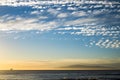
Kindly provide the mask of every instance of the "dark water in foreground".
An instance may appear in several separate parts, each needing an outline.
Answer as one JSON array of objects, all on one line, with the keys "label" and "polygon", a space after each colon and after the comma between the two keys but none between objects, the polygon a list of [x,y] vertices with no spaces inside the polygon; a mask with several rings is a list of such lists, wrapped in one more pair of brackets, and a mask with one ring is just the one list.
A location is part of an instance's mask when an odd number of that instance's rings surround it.
[{"label": "dark water in foreground", "polygon": [[29,70],[25,71],[21,70],[23,71],[13,70],[15,71],[0,71],[0,80],[120,80],[120,70],[109,70],[105,71],[105,70],[100,71],[94,70],[96,71],[91,70],[91,71],[86,70],[84,71],[85,70],[80,71],[82,70],[78,71],[65,71],[67,70],[61,71],[57,70],[55,71],[45,70],[47,71],[35,70]]}]

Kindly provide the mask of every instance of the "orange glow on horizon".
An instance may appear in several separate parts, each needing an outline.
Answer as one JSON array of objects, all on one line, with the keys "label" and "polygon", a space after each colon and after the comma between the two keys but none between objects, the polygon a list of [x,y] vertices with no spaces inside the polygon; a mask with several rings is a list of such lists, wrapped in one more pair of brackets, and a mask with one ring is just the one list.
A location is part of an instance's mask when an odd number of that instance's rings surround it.
[{"label": "orange glow on horizon", "polygon": [[[92,60],[88,59],[89,60],[85,59],[71,60],[67,59],[69,60],[62,60],[46,61],[0,61],[0,70],[8,70],[12,68],[14,69],[12,70],[106,70],[113,69],[112,66],[113,66],[112,63],[113,64],[112,60],[108,60],[108,61],[98,59],[94,60],[96,59],[90,59]],[[110,64],[111,64],[112,65],[110,66],[110,65],[107,67],[108,66],[104,67],[105,66],[100,64]],[[116,67],[115,69],[119,69],[119,66],[118,68]],[[69,66],[73,65],[72,66],[72,67]],[[98,66],[98,67],[96,66],[97,64]],[[119,59],[118,62],[120,61]],[[74,66],[77,65],[76,67]],[[113,61],[115,61],[114,59]],[[109,67],[111,67],[111,68],[109,68]]]}]

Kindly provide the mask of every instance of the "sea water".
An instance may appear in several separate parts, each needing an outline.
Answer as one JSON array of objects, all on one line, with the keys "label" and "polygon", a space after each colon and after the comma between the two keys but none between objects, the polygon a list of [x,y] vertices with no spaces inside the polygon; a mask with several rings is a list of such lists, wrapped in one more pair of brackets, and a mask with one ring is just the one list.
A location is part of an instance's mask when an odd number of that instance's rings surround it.
[{"label": "sea water", "polygon": [[61,70],[63,71],[59,70],[13,70],[9,71],[5,70],[4,71],[0,71],[0,80],[63,80],[61,79],[65,80],[63,79],[68,80],[66,79],[71,80],[69,79],[75,80],[79,79],[80,80],[84,79],[87,80],[91,79],[100,80],[120,80],[120,70],[97,70],[99,71],[95,70],[68,70],[70,71],[66,70]]}]

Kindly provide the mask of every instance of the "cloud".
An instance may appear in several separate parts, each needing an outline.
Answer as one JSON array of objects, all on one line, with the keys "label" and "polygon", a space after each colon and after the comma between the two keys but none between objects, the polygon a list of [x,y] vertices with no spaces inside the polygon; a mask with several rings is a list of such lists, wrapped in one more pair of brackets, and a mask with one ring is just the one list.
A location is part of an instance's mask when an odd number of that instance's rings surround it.
[{"label": "cloud", "polygon": [[39,18],[40,20],[44,19],[48,19],[48,17],[46,16],[40,16]]},{"label": "cloud", "polygon": [[[38,0],[0,0],[0,5],[4,5],[15,6],[22,6],[20,5],[24,6],[28,5],[26,6],[31,6],[39,4],[63,4],[63,5],[67,3],[82,4],[100,4],[95,7],[97,8],[101,7],[101,4],[104,4],[102,5],[107,4],[111,5],[114,4],[119,4],[119,2],[115,1],[117,2],[107,1],[81,1],[71,0],[73,1],[69,0],[63,1],[62,0],[56,1],[52,0],[54,1],[46,0],[48,1]],[[73,9],[73,6],[72,8],[70,4],[69,5],[69,10],[74,10],[76,9]],[[85,7],[84,8],[85,10]]]},{"label": "cloud", "polygon": [[55,9],[50,8],[50,9],[47,10],[47,13],[48,11],[51,15],[52,14],[56,15],[60,12]]},{"label": "cloud", "polygon": [[87,16],[86,12],[82,11],[74,11],[73,13],[72,11],[72,16],[78,17],[82,17]]},{"label": "cloud", "polygon": [[119,48],[120,46],[120,41],[118,40],[108,40],[110,39],[102,40],[103,39],[99,40],[96,44],[97,46],[107,48]]},{"label": "cloud", "polygon": [[32,15],[39,14],[41,13],[38,11],[32,11],[31,13]]},{"label": "cloud", "polygon": [[68,7],[67,10],[73,10],[73,11],[78,9],[75,7]]},{"label": "cloud", "polygon": [[[83,1],[85,0],[79,1],[75,1],[73,0],[73,3],[69,3],[70,0],[64,1],[64,2],[60,0],[61,1],[45,1],[35,0],[37,1],[31,0],[18,0],[20,1],[12,0],[0,0],[1,10],[2,11],[4,11],[0,13],[0,31],[4,32],[5,31],[9,32],[24,31],[37,30],[36,34],[40,34],[38,33],[41,32],[51,30],[51,34],[53,34],[55,33],[59,35],[61,34],[62,36],[58,38],[64,37],[65,34],[69,35],[72,40],[80,40],[80,39],[84,42],[82,43],[88,42],[84,45],[91,46],[96,46],[106,48],[120,48],[120,42],[119,38],[120,32],[119,20],[120,18],[119,14],[120,10],[119,9],[119,5],[115,5],[120,3],[117,1],[111,2],[113,1],[92,1]],[[19,37],[13,37],[16,39]],[[7,7],[5,6],[6,4],[7,6]],[[94,4],[96,5],[91,5]],[[86,41],[84,40],[87,39]]]},{"label": "cloud", "polygon": [[61,13],[57,15],[57,18],[64,18],[68,16],[68,14],[66,13]]},{"label": "cloud", "polygon": [[[84,42],[83,43],[85,42],[84,37],[88,39],[89,36],[89,41],[87,39],[86,43],[87,41],[88,43],[84,45],[93,46],[97,46],[103,48],[120,48],[119,34],[120,36],[119,26],[113,26],[107,27],[104,25],[88,24],[84,24],[82,25],[76,25],[76,26],[74,25],[73,27],[69,25],[65,27],[55,29],[59,32],[57,33],[63,35],[67,34],[66,35],[68,34],[72,36],[74,35],[75,36],[82,36],[83,38],[83,39],[80,39]],[[81,37],[76,37],[74,38],[78,38],[73,40],[81,40],[79,39]],[[97,39],[91,37],[95,36],[99,39]]]},{"label": "cloud", "polygon": [[75,25],[81,25],[87,23],[92,23],[97,21],[97,19],[93,18],[81,18],[79,19],[67,21],[63,24],[66,25],[72,25],[70,26]]},{"label": "cloud", "polygon": [[24,30],[22,31],[27,30],[40,30],[41,31],[46,30],[50,30],[56,27],[57,27],[58,23],[56,21],[44,22],[38,22],[38,19],[36,18],[27,18],[27,19],[20,17],[15,17],[16,19],[9,20],[1,22],[0,23],[0,30],[3,31],[16,30],[20,31],[18,30]]}]

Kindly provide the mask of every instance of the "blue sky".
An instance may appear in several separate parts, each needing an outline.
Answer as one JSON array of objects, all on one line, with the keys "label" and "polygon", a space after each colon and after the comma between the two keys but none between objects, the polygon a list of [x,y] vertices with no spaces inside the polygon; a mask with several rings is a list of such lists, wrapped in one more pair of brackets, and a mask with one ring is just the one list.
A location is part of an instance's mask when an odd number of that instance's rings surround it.
[{"label": "blue sky", "polygon": [[[8,0],[7,1],[1,0],[0,3],[0,43],[0,47],[1,61],[1,65],[6,62],[3,67],[0,67],[0,69],[6,69],[10,68],[7,64],[11,64],[11,67],[18,69],[115,69],[119,69],[120,59],[120,21],[120,2],[116,0],[96,1],[83,1],[85,0],[79,1],[75,1],[71,3],[69,0],[67,1],[38,1],[40,0],[34,1]],[[33,66],[29,68],[27,68],[28,66],[27,67],[22,65],[18,66],[16,63],[20,63],[25,65],[28,61],[33,61]],[[43,68],[39,68],[41,67],[37,64],[42,64],[43,63],[49,67]],[[39,63],[39,61],[42,61],[42,63]],[[47,60],[50,63],[46,63]],[[67,65],[62,65],[62,64],[66,64]],[[90,64],[88,64],[89,62],[90,60]],[[99,62],[99,64],[96,63]],[[85,68],[82,67],[84,66]]]}]

